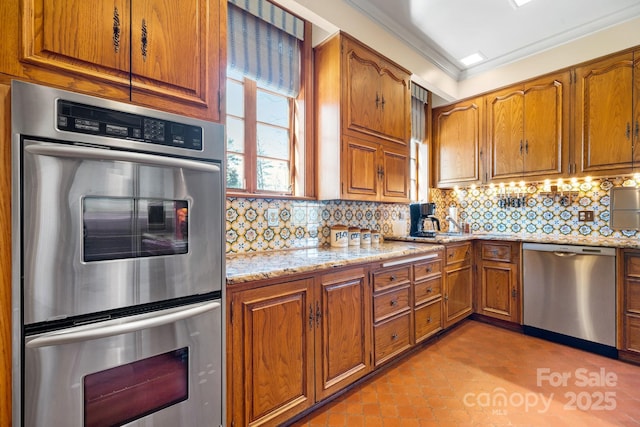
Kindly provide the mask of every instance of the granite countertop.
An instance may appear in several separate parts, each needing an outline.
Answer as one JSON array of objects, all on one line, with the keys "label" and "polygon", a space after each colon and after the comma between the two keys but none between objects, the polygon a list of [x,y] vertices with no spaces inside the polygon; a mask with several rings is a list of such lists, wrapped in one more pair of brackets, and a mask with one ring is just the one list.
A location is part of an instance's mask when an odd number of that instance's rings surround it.
[{"label": "granite countertop", "polygon": [[625,238],[579,236],[575,236],[511,233],[485,233],[480,232],[476,233],[455,235],[444,235],[432,238],[405,236],[385,236],[385,239],[396,241],[415,242],[435,244],[442,244],[462,241],[475,240],[493,240],[512,241],[536,243],[561,244],[618,248],[640,248],[640,240],[637,238]]},{"label": "granite countertop", "polygon": [[371,262],[411,255],[418,255],[435,251],[444,247],[440,245],[426,242],[421,242],[417,245],[411,242],[390,241],[368,247],[357,247],[341,248],[321,247],[258,252],[253,253],[226,255],[226,271],[227,285],[231,285],[256,280],[280,277],[286,275],[354,264]]}]

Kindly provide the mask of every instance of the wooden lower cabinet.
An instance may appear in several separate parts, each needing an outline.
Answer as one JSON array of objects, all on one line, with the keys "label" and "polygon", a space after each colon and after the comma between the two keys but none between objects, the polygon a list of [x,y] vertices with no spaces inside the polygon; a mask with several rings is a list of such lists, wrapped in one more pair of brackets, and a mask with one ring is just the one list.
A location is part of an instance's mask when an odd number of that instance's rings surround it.
[{"label": "wooden lower cabinet", "polygon": [[370,372],[371,368],[371,316],[369,287],[365,268],[360,267],[323,275],[284,282],[256,282],[255,287],[239,290],[229,290],[228,359],[228,411],[227,424],[237,426],[277,426]]},{"label": "wooden lower cabinet", "polygon": [[469,316],[473,310],[473,295],[472,250],[471,242],[462,242],[458,243],[447,244],[445,248],[445,263],[443,279],[443,307],[444,327],[447,328]]},{"label": "wooden lower cabinet", "polygon": [[362,268],[354,268],[339,272],[321,275],[319,279],[319,294],[316,303],[316,358],[316,400],[321,400],[367,374],[371,369],[371,322],[370,295],[366,271]]},{"label": "wooden lower cabinet", "polygon": [[621,358],[626,358],[627,355],[639,364],[640,362],[640,251],[636,250],[621,250],[618,254],[619,265],[618,290],[619,299],[618,304],[619,319],[618,328],[619,332],[618,343],[618,349],[622,351],[620,355]]},{"label": "wooden lower cabinet", "polygon": [[277,425],[314,404],[314,347],[316,330],[313,288],[313,279],[309,278],[229,293],[231,307],[230,318],[231,348],[228,348],[228,362],[231,366],[228,425],[241,426],[266,426]]},{"label": "wooden lower cabinet", "polygon": [[477,246],[476,269],[477,274],[476,279],[476,312],[483,315],[510,322],[521,323],[521,302],[520,261],[520,242],[507,242],[493,241],[487,242],[479,241]]}]

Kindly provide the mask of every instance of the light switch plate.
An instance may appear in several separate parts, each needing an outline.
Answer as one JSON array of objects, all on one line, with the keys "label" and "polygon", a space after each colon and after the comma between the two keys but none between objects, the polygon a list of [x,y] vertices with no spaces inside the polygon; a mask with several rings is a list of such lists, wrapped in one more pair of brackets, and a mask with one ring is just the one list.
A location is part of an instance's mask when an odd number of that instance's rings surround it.
[{"label": "light switch plate", "polygon": [[578,214],[578,220],[581,221],[585,222],[590,221],[594,221],[594,212],[590,210],[585,210],[587,211],[579,211]]},{"label": "light switch plate", "polygon": [[273,227],[277,227],[279,224],[279,213],[277,208],[268,208],[267,211],[267,220],[268,226]]}]

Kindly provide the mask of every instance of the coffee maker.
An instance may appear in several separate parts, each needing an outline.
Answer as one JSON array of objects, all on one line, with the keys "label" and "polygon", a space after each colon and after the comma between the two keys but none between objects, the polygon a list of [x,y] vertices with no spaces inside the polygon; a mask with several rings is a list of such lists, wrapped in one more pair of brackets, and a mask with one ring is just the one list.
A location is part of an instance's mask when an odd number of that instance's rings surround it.
[{"label": "coffee maker", "polygon": [[434,216],[436,207],[434,203],[415,203],[409,205],[410,211],[410,236],[421,237],[435,237],[437,231],[440,231],[440,224],[438,219]]}]

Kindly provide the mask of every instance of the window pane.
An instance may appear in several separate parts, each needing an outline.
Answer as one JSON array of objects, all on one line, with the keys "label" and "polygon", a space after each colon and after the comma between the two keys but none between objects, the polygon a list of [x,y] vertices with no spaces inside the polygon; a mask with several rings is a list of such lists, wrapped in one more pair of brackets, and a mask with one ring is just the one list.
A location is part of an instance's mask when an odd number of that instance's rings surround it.
[{"label": "window pane", "polygon": [[283,127],[289,127],[289,102],[287,97],[259,90],[257,92],[257,122],[267,123]]},{"label": "window pane", "polygon": [[227,79],[227,92],[226,96],[227,100],[226,104],[227,114],[239,117],[244,117],[244,85],[238,82]]},{"label": "window pane", "polygon": [[244,189],[244,156],[236,154],[229,153],[227,156],[227,188]]},{"label": "window pane", "polygon": [[227,151],[230,151],[240,153],[244,153],[244,140],[245,142],[244,133],[244,120],[237,119],[232,117],[227,117]]},{"label": "window pane", "polygon": [[257,181],[258,189],[262,190],[284,192],[290,192],[290,179],[289,164],[290,163],[271,159],[257,158]]},{"label": "window pane", "polygon": [[257,152],[258,156],[270,157],[285,160],[289,160],[289,133],[288,129],[279,128],[271,126],[258,124],[257,129]]}]

